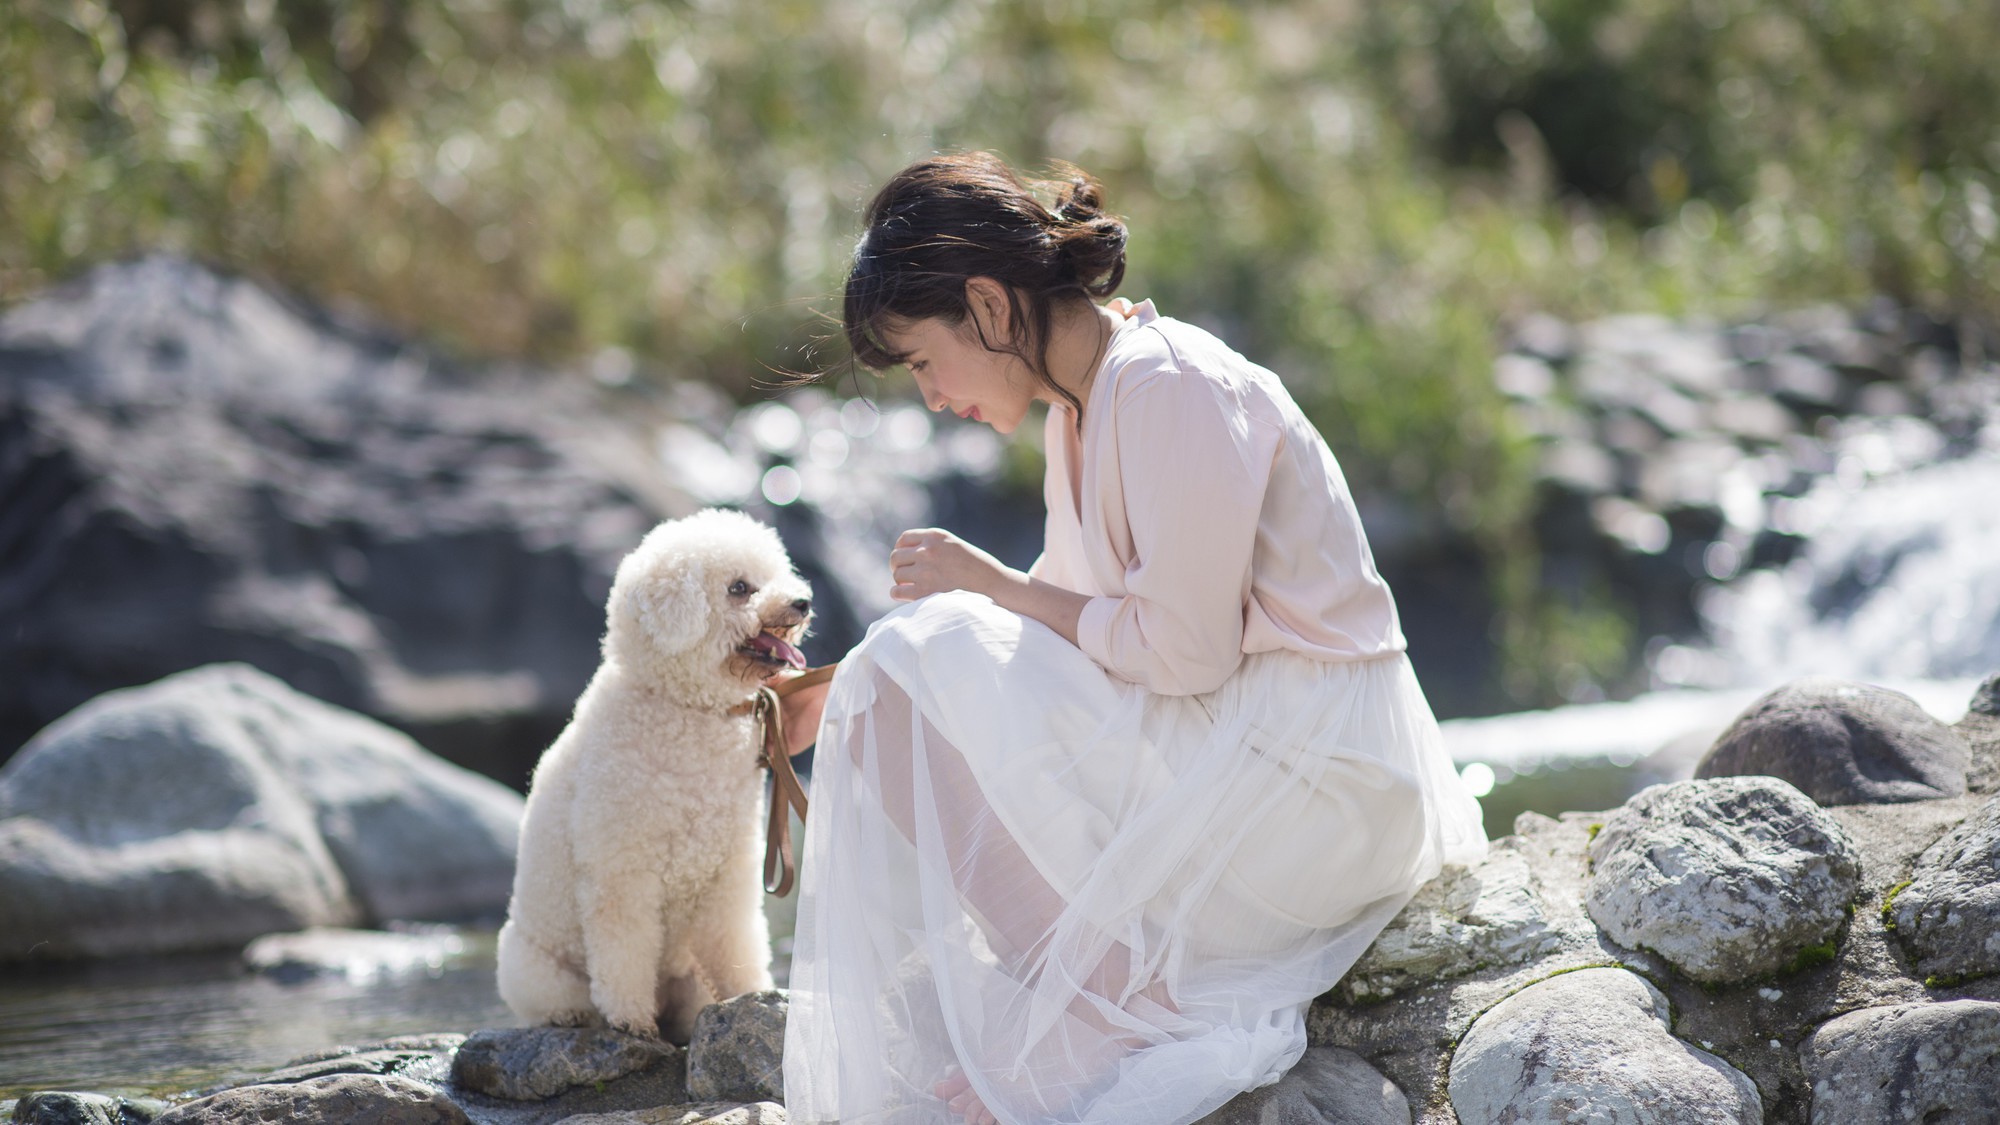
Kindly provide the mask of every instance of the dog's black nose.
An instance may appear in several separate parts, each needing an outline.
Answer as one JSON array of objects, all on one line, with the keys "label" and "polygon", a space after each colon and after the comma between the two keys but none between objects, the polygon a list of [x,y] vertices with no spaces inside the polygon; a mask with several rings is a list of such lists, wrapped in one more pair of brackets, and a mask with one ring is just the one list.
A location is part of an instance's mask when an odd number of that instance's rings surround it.
[{"label": "dog's black nose", "polygon": [[807,597],[794,600],[790,607],[801,613],[806,613],[810,611],[811,607],[811,601]]}]

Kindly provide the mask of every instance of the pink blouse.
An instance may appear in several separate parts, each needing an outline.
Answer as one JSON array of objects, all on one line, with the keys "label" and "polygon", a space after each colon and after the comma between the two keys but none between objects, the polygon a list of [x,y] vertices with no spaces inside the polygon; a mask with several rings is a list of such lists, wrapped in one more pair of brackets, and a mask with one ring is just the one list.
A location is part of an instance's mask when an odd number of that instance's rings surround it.
[{"label": "pink blouse", "polygon": [[1031,575],[1092,597],[1078,621],[1078,647],[1113,674],[1163,694],[1201,694],[1222,685],[1246,654],[1287,648],[1324,661],[1352,661],[1402,651],[1405,644],[1389,589],[1376,571],[1350,492],[1333,454],[1276,377],[1198,327],[1159,316],[1149,300],[1137,306],[1114,333],[1089,393],[1080,441],[1069,407],[1052,408],[1046,422],[1046,546]]}]

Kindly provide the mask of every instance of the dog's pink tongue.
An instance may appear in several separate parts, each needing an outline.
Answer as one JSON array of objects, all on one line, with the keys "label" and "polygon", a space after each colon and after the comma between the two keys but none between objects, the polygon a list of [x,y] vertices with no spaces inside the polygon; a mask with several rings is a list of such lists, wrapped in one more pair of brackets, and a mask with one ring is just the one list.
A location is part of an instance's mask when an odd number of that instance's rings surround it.
[{"label": "dog's pink tongue", "polygon": [[808,666],[806,659],[800,650],[785,640],[770,633],[760,633],[752,641],[753,646],[760,651],[772,653],[792,667],[798,669],[803,669]]}]

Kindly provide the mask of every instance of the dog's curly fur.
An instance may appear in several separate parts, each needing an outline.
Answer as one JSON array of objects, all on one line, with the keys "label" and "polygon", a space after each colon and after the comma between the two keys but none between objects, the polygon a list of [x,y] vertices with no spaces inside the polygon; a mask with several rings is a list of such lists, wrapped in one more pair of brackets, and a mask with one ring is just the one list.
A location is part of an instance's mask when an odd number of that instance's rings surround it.
[{"label": "dog's curly fur", "polygon": [[577,703],[573,718],[536,766],[527,800],[508,919],[499,936],[497,985],[514,1014],[531,1024],[602,1025],[685,1042],[702,1005],[772,985],[768,931],[761,909],[763,785],[755,719],[729,713],[783,664],[751,644],[761,631],[795,642],[807,626],[811,591],[794,572],[776,532],[738,512],[710,510],[656,527],[620,564],[609,596],[601,665]]}]

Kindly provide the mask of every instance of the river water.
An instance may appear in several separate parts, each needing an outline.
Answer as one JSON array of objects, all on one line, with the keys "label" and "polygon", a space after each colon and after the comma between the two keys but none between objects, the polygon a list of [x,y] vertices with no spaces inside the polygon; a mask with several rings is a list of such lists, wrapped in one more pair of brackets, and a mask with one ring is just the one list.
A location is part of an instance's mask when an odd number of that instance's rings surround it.
[{"label": "river water", "polygon": [[461,1031],[515,1024],[494,990],[492,933],[464,933],[464,952],[441,965],[392,973],[330,976],[289,983],[248,971],[234,954],[145,958],[73,966],[16,968],[0,976],[0,1100],[47,1088],[126,1094],[173,1094],[244,1078],[329,1047],[422,1032]]}]

